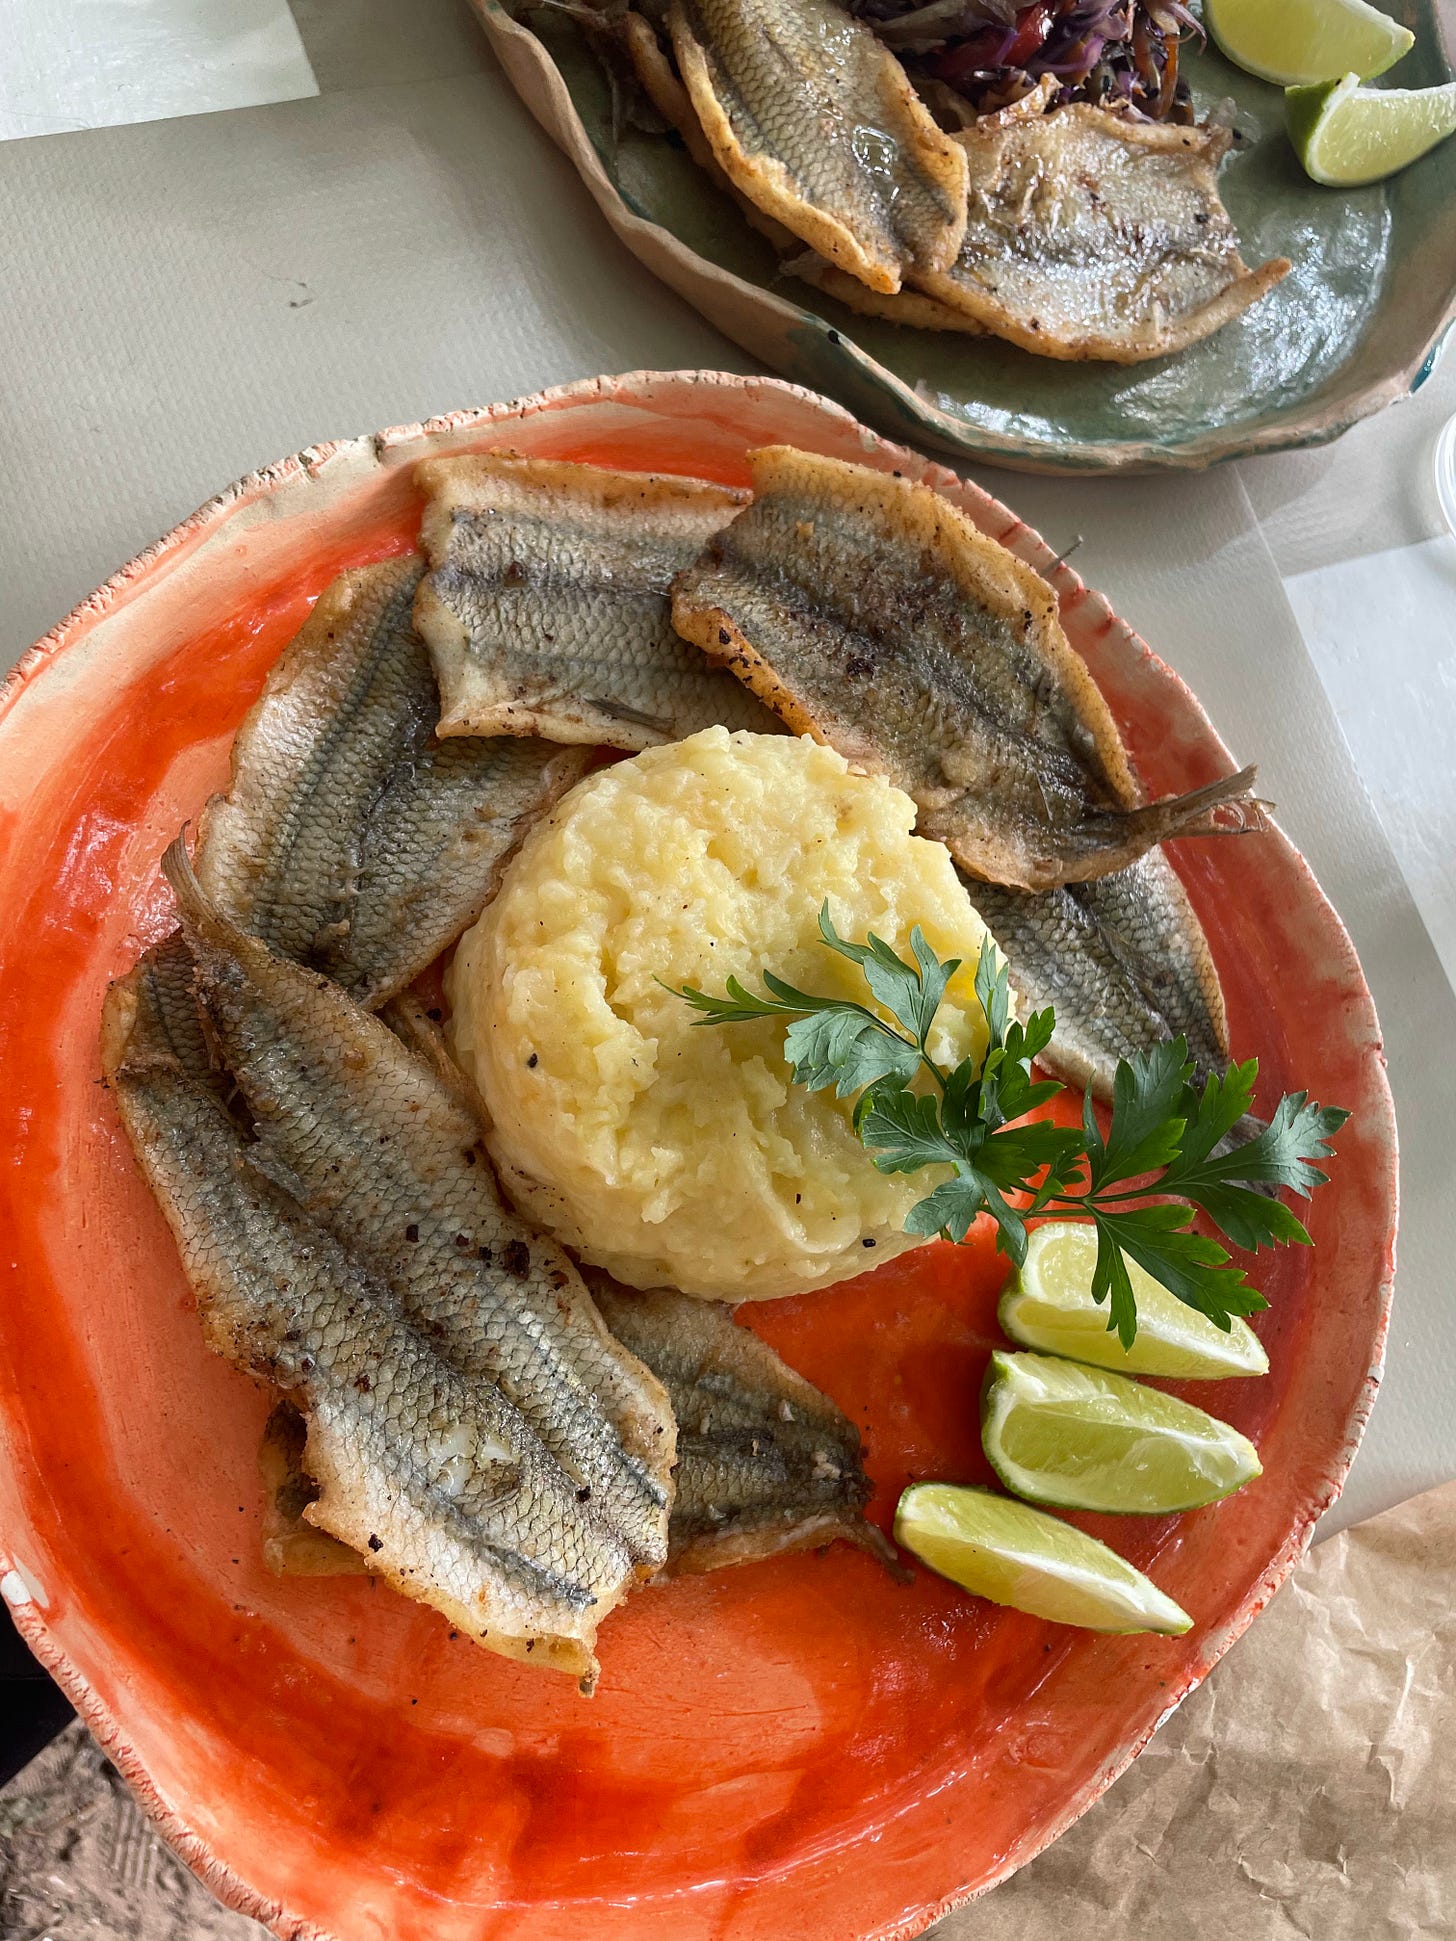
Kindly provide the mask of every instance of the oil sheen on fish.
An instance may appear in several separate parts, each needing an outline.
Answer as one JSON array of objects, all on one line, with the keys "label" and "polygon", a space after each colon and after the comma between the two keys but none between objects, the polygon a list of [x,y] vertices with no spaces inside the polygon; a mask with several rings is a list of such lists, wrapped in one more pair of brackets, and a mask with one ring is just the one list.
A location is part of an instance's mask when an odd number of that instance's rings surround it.
[{"label": "oil sheen on fish", "polygon": [[915,274],[918,285],[948,307],[958,308],[995,334],[1047,357],[1134,363],[1181,350],[1205,337],[1261,299],[1291,268],[1282,257],[1251,271],[1241,258],[1236,231],[1217,191],[1217,172],[1231,139],[1227,130],[1138,121],[1079,102],[1042,113],[1042,92],[986,117],[955,137],[969,162],[969,218],[958,256],[950,266]]},{"label": "oil sheen on fish", "polygon": [[774,724],[731,679],[707,665],[675,636],[670,621],[670,581],[742,504],[745,495],[704,481],[611,471],[589,465],[495,454],[425,461],[416,470],[426,501],[421,537],[431,565],[415,597],[414,620],[433,657],[441,694],[440,735],[540,735],[550,740],[635,751],[715,725],[765,730]]},{"label": "oil sheen on fish", "polygon": [[198,878],[225,915],[284,955],[323,970],[369,1007],[378,1006],[403,987],[472,923],[496,888],[503,862],[525,828],[585,772],[587,755],[533,739],[437,741],[433,732],[440,705],[428,654],[411,626],[410,611],[424,562],[411,555],[344,574],[325,590],[304,627],[279,660],[234,742],[232,784],[204,813],[197,857]]},{"label": "oil sheen on fish", "polygon": [[590,1285],[609,1328],[663,1381],[678,1424],[676,1483],[665,1575],[694,1573],[847,1539],[895,1567],[892,1547],[862,1513],[871,1493],[857,1429],[829,1398],[786,1365],[766,1343],[733,1320],[731,1307],[663,1290],[644,1293],[623,1289],[605,1276],[591,1272]]},{"label": "oil sheen on fish", "polygon": [[781,254],[796,247],[797,239],[792,232],[746,197],[722,170],[698,120],[691,101],[651,20],[641,13],[629,10],[621,16],[617,27],[637,81],[658,115],[677,133],[691,159],[720,190],[735,202],[749,223],[768,239]]},{"label": "oil sheen on fish", "polygon": [[719,188],[736,202],[751,225],[766,237],[785,260],[780,268],[857,313],[906,326],[983,337],[985,329],[966,313],[907,287],[890,294],[875,290],[857,276],[830,263],[814,251],[795,247],[798,239],[785,225],[756,206],[723,171],[707,140],[690,99],[661,44],[653,24],[641,14],[629,11],[621,19],[620,31],[639,83],[658,112],[679,135],[690,157]]},{"label": "oil sheen on fish", "polygon": [[917,832],[944,842],[965,872],[998,883],[1035,890],[1112,873],[1168,836],[1258,826],[1259,810],[1246,800],[1252,769],[1184,795],[1144,806],[1107,703],[1061,629],[1055,593],[1044,580],[931,489],[871,469],[782,447],[752,453],[755,500],[675,582],[673,624],[711,658],[730,666],[782,719],[905,790],[918,805]]},{"label": "oil sheen on fish", "polygon": [[743,195],[839,268],[882,293],[896,292],[909,270],[938,272],[953,264],[965,229],[967,166],[962,148],[942,132],[915,93],[901,65],[868,28],[833,0],[674,0],[668,23],[681,77],[718,164]]},{"label": "oil sheen on fish", "polygon": [[[303,1462],[318,1491],[302,1512],[308,1522],[363,1555],[373,1569],[493,1650],[554,1666],[590,1684],[597,1668],[592,1643],[600,1620],[666,1547],[662,1532],[647,1555],[600,1502],[585,1502],[579,1475],[568,1471],[485,1368],[490,1358],[491,1304],[434,1310],[312,1214],[282,1180],[275,1153],[246,1137],[223,1104],[206,1062],[206,1039],[185,1008],[193,967],[186,948],[174,937],[110,992],[103,1022],[103,1063],[136,1154],[174,1233],[211,1347],[288,1396],[308,1424]],[[618,1349],[623,1372],[656,1407],[669,1448],[672,1423],[657,1383]],[[322,981],[275,960],[292,980],[323,985],[341,1006],[350,1001]],[[267,957],[265,947],[238,935],[246,954]],[[357,1006],[349,1006],[373,1031],[389,1034]]]},{"label": "oil sheen on fish", "polygon": [[1223,995],[1204,933],[1174,870],[1162,852],[1154,849],[1121,872],[1036,894],[967,879],[966,890],[1006,958],[1013,987],[1023,1009],[1055,1008],[1057,1030],[1041,1061],[1068,1081],[1109,1100],[1118,1061],[1182,1033],[1200,1077],[1227,1066],[1229,1051]]}]

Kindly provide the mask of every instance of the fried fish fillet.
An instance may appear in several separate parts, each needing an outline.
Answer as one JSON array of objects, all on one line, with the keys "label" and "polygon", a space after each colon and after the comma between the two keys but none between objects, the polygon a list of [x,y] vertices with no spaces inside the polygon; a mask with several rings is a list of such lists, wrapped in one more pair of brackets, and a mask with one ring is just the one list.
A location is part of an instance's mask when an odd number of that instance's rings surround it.
[{"label": "fried fish fillet", "polygon": [[655,25],[641,13],[629,11],[621,17],[619,31],[638,82],[654,108],[681,139],[692,161],[739,207],[747,220],[781,253],[796,247],[797,239],[791,231],[745,196],[719,165],[682,82],[662,44]]},{"label": "fried fish fillet", "polygon": [[499,454],[422,462],[416,474],[426,498],[421,537],[430,565],[415,597],[414,622],[429,647],[440,683],[440,735],[540,735],[550,740],[635,751],[716,725],[764,730],[774,725],[735,683],[685,647],[670,625],[671,579],[744,502],[744,494],[699,480],[610,471],[590,465]]},{"label": "fried fish fillet", "polygon": [[881,293],[897,292],[908,271],[939,272],[953,263],[965,229],[967,168],[963,151],[937,125],[916,95],[901,65],[869,29],[833,0],[673,0],[668,23],[682,80],[716,161],[742,194],[832,263]]},{"label": "fried fish fillet", "polygon": [[[828,1398],[792,1370],[754,1334],[734,1323],[730,1308],[663,1290],[637,1294],[592,1272],[588,1284],[612,1332],[665,1384],[678,1425],[674,1497],[664,1578],[716,1569],[845,1540],[898,1571],[893,1547],[862,1514],[872,1488],[864,1474],[858,1432]],[[259,1461],[269,1494],[265,1556],[279,1575],[341,1575],[362,1567],[355,1555],[302,1520],[318,1489],[307,1473],[302,1425],[285,1402],[270,1416]]]},{"label": "fried fish fillet", "polygon": [[[663,1384],[678,1427],[665,1576],[701,1571],[846,1539],[896,1568],[893,1549],[861,1513],[872,1489],[864,1474],[858,1431],[827,1397],[793,1370],[753,1333],[734,1324],[730,1308],[663,1289],[644,1294],[623,1288],[599,1269],[586,1268],[582,1275],[609,1331]],[[355,1558],[302,1520],[316,1488],[307,1473],[301,1429],[284,1404],[270,1418],[259,1459],[269,1497],[264,1556],[279,1574],[337,1574],[357,1568]],[[411,994],[387,1006],[381,1016],[406,1046],[472,1115],[483,1110],[467,1079],[450,1058],[441,1029]]]},{"label": "fried fish fillet", "polygon": [[965,889],[1007,960],[1012,986],[1025,1010],[1054,1006],[1057,1032],[1040,1060],[1064,1079],[1109,1100],[1117,1062],[1181,1034],[1200,1076],[1226,1067],[1229,1049],[1224,999],[1207,940],[1178,877],[1162,851],[1151,850],[1121,872],[1035,894],[966,878]]},{"label": "fried fish fillet", "polygon": [[200,882],[226,916],[286,957],[321,969],[371,1009],[402,988],[473,922],[495,890],[504,860],[526,828],[587,770],[588,756],[534,739],[435,740],[438,694],[427,653],[409,618],[424,561],[413,555],[344,574],[324,591],[300,633],[285,651],[234,741],[231,786],[203,814],[196,864]]},{"label": "fried fish fillet", "polygon": [[[187,948],[174,936],[109,993],[103,1024],[103,1063],[138,1160],[173,1230],[211,1347],[288,1395],[308,1426],[302,1461],[316,1487],[300,1513],[310,1525],[349,1546],[404,1593],[432,1606],[491,1650],[565,1670],[591,1686],[596,1627],[636,1580],[665,1554],[664,1456],[671,1461],[672,1421],[661,1389],[639,1364],[612,1344],[622,1378],[660,1425],[656,1473],[637,1467],[658,1500],[657,1527],[644,1553],[638,1520],[616,1521],[604,1497],[592,1501],[580,1478],[591,1463],[569,1468],[570,1431],[550,1450],[541,1428],[580,1419],[579,1398],[562,1391],[563,1371],[543,1353],[534,1372],[535,1394],[508,1397],[496,1339],[502,1316],[484,1288],[476,1303],[430,1301],[302,1204],[266,1141],[248,1140],[222,1102],[191,993],[195,966]],[[236,933],[246,955],[266,959],[266,948]],[[288,977],[308,986],[322,981],[282,964]],[[368,1014],[349,1006],[371,1031],[387,1034]]]},{"label": "fried fish fillet", "polygon": [[641,14],[629,12],[622,19],[621,32],[638,79],[655,108],[678,134],[691,158],[742,210],[747,220],[787,259],[781,268],[857,313],[906,326],[978,336],[987,334],[970,316],[906,287],[890,295],[872,289],[856,276],[837,268],[811,250],[796,249],[797,238],[780,222],[757,207],[736,186],[720,166],[704,134],[685,88],[663,49],[653,25]]},{"label": "fried fish fillet", "polygon": [[504,1204],[485,1156],[476,1118],[385,1026],[327,979],[291,964],[224,920],[201,891],[179,843],[163,859],[194,957],[210,1030],[254,1121],[259,1155],[311,1215],[395,1291],[413,1325],[432,1335],[464,1379],[490,1381],[521,1415],[596,1514],[619,1532],[634,1560],[654,1568],[665,1544],[671,1416],[659,1384],[612,1340],[568,1256]]},{"label": "fried fish fillet", "polygon": [[731,1308],[664,1289],[644,1293],[625,1289],[598,1272],[588,1272],[589,1284],[610,1330],[664,1383],[678,1424],[677,1463],[666,1576],[695,1573],[846,1539],[895,1567],[893,1548],[862,1513],[873,1488],[864,1474],[859,1432],[827,1396],[790,1368],[764,1341],[734,1322]]},{"label": "fried fish fillet", "polygon": [[918,288],[998,335],[1044,357],[1133,363],[1181,350],[1203,338],[1262,298],[1291,268],[1281,257],[1252,270],[1242,261],[1235,229],[1218,193],[1217,172],[1231,140],[1227,130],[1136,121],[1080,102],[1042,113],[1041,91],[954,136],[969,162],[969,220],[953,264],[914,272]]},{"label": "fried fish fillet", "polygon": [[1137,786],[1107,703],[1063,633],[1051,586],[931,489],[863,467],[779,446],[751,453],[755,500],[674,583],[673,624],[712,659],[729,666],[787,722],[906,791],[918,804],[918,833],[941,840],[968,874],[1024,889],[1044,889],[1117,871],[1166,837],[1258,825],[1258,808],[1246,801],[1253,769],[1149,806],[1139,806]]}]

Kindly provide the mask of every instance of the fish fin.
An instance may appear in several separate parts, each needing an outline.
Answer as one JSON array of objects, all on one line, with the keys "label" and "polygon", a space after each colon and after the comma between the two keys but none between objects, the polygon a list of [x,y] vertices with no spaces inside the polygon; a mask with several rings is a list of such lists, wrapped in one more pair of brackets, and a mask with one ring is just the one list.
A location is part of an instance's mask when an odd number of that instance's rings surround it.
[{"label": "fish fin", "polygon": [[[1038,892],[1109,876],[1127,868],[1160,843],[1175,838],[1262,833],[1268,826],[1267,812],[1273,805],[1250,794],[1257,770],[1252,766],[1198,788],[1139,807],[1095,812],[1067,832],[1065,845],[1051,856],[1028,855],[1023,872],[1013,879],[1016,887]],[[971,849],[962,847],[954,830],[941,835],[959,866],[971,877],[992,875]],[[926,818],[921,833],[940,834],[932,819]]]},{"label": "fish fin", "polygon": [[1251,766],[1181,795],[1168,797],[1144,807],[1125,812],[1120,818],[1123,827],[1145,847],[1179,836],[1261,833],[1268,827],[1266,811],[1274,806],[1251,795],[1258,768]]},{"label": "fish fin", "polygon": [[184,933],[190,943],[194,937],[214,946],[229,949],[243,934],[223,916],[216,903],[202,887],[186,844],[189,825],[185,826],[164,852],[161,861],[162,873],[174,893]]},{"label": "fish fin", "polygon": [[777,1519],[735,1519],[721,1532],[699,1532],[674,1548],[652,1582],[659,1584],[786,1555],[822,1550],[835,1541],[844,1541],[872,1556],[897,1583],[910,1583],[914,1577],[884,1533],[857,1512],[837,1509],[807,1515],[787,1511]]},{"label": "fish fin", "polygon": [[[181,933],[198,964],[200,992],[208,990],[210,982],[209,956],[253,969],[264,964],[278,965],[338,994],[341,999],[362,1016],[369,1017],[334,981],[321,972],[292,962],[234,923],[202,885],[185,844],[190,825],[186,825],[162,855],[160,870],[174,893],[181,925]],[[206,1027],[208,1016],[205,1003],[201,1010]]]}]

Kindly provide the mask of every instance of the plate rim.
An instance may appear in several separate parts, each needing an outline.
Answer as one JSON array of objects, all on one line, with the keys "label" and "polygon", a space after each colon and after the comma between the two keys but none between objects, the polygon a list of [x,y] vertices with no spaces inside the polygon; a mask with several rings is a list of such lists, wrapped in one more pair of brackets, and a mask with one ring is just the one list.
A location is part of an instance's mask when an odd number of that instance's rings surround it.
[{"label": "plate rim", "polygon": [[[219,492],[115,572],[27,650],[0,687],[0,725],[41,674],[174,555],[200,541],[215,527],[286,487],[316,479],[337,468],[385,468],[397,448],[607,400],[650,409],[654,391],[784,395],[806,402],[935,489],[975,501],[983,513],[1004,522],[998,536],[1049,578],[1062,601],[1088,607],[1097,630],[1119,634],[1127,651],[1149,661],[1177,685],[1183,704],[1229,763],[1233,761],[1197,696],[1169,665],[1015,513],[972,481],[866,427],[838,402],[784,379],[694,369],[674,372],[643,371],[578,380],[497,404],[464,409],[365,435],[319,443],[245,475]],[[1397,1126],[1373,997],[1348,933],[1302,853],[1275,823],[1273,833],[1317,904],[1371,1028],[1361,1058],[1372,1086],[1374,1158],[1383,1159],[1384,1263],[1374,1295],[1379,1307],[1370,1358],[1318,1493],[1299,1513],[1273,1557],[1226,1621],[1208,1635],[1198,1659],[1170,1680],[1171,1702],[1080,1789],[1059,1816],[1010,1849],[994,1876],[864,1933],[862,1941],[909,1941],[939,1919],[994,1888],[1061,1835],[1117,1780],[1187,1694],[1197,1687],[1289,1576],[1309,1545],[1315,1524],[1340,1496],[1373,1407],[1383,1370],[1394,1288],[1399,1211]],[[109,1710],[49,1633],[42,1604],[0,1531],[0,1583],[18,1577],[24,1596],[7,1604],[16,1627],[125,1778],[165,1842],[225,1904],[262,1922],[286,1941],[347,1941],[269,1899],[214,1854],[160,1790]]]}]

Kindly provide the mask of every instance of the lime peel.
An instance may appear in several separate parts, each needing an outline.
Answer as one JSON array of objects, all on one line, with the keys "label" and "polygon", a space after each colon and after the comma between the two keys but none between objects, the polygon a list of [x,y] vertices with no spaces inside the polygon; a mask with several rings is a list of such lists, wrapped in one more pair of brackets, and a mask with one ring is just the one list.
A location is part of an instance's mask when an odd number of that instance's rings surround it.
[{"label": "lime peel", "polygon": [[1115,1514],[1166,1515],[1197,1509],[1225,1497],[1262,1473],[1255,1446],[1237,1430],[1185,1402],[1122,1376],[1051,1356],[997,1352],[992,1355],[983,1395],[982,1436],[986,1456],[1003,1484],[1019,1497],[1047,1507]]},{"label": "lime peel", "polygon": [[1218,48],[1238,66],[1260,78],[1285,87],[1330,82],[1351,71],[1366,80],[1386,71],[1414,45],[1414,34],[1364,0],[1271,0],[1206,0],[1205,23]]},{"label": "lime peel", "polygon": [[1314,86],[1290,87],[1286,93],[1286,120],[1290,139],[1310,178],[1326,186],[1353,188],[1383,180],[1415,162],[1456,131],[1456,82],[1421,90],[1362,89],[1357,73],[1349,72],[1337,80]]},{"label": "lime peel", "polygon": [[979,1487],[920,1482],[902,1493],[895,1517],[895,1540],[931,1568],[974,1594],[1045,1619],[1108,1633],[1154,1632],[1175,1637],[1190,1629],[1193,1619],[1140,1572],[1104,1544],[1045,1512]]},{"label": "lime peel", "polygon": [[1268,1356],[1248,1323],[1234,1315],[1227,1330],[1179,1300],[1133,1262],[1126,1262],[1138,1307],[1138,1334],[1128,1349],[1109,1328],[1108,1306],[1093,1301],[1090,1289],[1097,1245],[1095,1230],[1086,1222],[1046,1221],[1031,1231],[1026,1261],[1002,1294],[998,1312],[1003,1331],[1020,1346],[1129,1374],[1182,1379],[1221,1379],[1262,1375],[1268,1371]]}]

